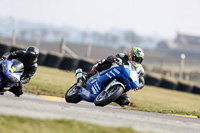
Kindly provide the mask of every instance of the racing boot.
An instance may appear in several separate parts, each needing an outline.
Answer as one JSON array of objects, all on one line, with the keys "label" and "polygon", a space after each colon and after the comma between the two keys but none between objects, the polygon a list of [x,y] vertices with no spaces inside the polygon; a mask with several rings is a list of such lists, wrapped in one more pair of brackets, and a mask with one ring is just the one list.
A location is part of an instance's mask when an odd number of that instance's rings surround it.
[{"label": "racing boot", "polygon": [[86,87],[86,83],[87,79],[84,75],[83,77],[83,73],[81,68],[77,69],[76,71],[77,85],[76,84],[77,88],[85,87],[84,88]]},{"label": "racing boot", "polygon": [[77,85],[76,84],[77,88],[81,88],[82,86],[82,80],[83,74],[81,73],[83,73],[81,68],[78,68],[76,71]]},{"label": "racing boot", "polygon": [[78,79],[76,87],[77,86],[79,88],[84,87],[85,89],[87,80],[85,76],[82,76],[82,77]]},{"label": "racing boot", "polygon": [[123,93],[119,98],[114,101],[115,102],[118,104],[122,107],[128,107],[129,102],[130,104],[130,99],[128,95],[125,93]]},{"label": "racing boot", "polygon": [[92,76],[95,75],[91,72],[87,73],[89,74],[86,73],[85,75],[87,76],[82,76],[81,80],[82,84],[82,87],[86,88],[86,84],[88,79]]}]

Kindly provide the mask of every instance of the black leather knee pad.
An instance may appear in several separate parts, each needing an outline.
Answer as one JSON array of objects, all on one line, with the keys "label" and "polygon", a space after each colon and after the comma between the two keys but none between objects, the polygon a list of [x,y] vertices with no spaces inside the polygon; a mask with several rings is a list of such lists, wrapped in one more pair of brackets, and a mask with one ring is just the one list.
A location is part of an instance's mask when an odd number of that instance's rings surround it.
[{"label": "black leather knee pad", "polygon": [[128,95],[125,93],[124,93],[116,100],[115,101],[116,103],[120,105],[128,105],[130,103],[130,99]]}]

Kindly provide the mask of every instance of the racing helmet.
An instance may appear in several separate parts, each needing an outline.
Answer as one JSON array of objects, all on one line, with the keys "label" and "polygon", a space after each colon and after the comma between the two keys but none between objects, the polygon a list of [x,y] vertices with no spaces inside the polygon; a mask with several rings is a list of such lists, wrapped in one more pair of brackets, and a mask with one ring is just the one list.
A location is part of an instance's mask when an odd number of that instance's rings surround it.
[{"label": "racing helmet", "polygon": [[31,62],[35,61],[39,54],[39,52],[38,48],[34,46],[31,46],[27,48],[25,54],[25,58],[30,62]]},{"label": "racing helmet", "polygon": [[142,49],[138,47],[133,47],[129,53],[128,57],[130,61],[133,61],[137,62],[141,64],[144,58],[144,53],[143,49]]}]

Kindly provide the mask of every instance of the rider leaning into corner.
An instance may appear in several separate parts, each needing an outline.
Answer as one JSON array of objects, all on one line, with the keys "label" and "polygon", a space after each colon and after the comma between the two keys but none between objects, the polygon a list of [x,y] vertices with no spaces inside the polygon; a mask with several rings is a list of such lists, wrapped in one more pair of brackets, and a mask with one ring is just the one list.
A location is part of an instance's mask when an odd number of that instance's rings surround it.
[{"label": "rider leaning into corner", "polygon": [[[145,83],[144,80],[144,69],[141,64],[144,58],[144,52],[141,48],[137,47],[133,47],[129,53],[129,55],[128,55],[124,53],[120,53],[115,56],[110,56],[106,58],[108,59],[101,59],[98,63],[94,65],[92,69],[86,76],[82,78],[83,85],[84,87],[86,83],[89,78],[98,72],[100,72],[104,70],[109,69],[112,65],[112,63],[115,63],[119,65],[128,65],[128,61],[134,61],[135,63],[136,70],[139,76],[139,87],[136,89],[139,90],[143,88]],[[128,105],[130,102],[129,96],[125,93],[123,93],[115,102],[118,104],[123,107]],[[81,86],[76,86],[79,87]]]},{"label": "rider leaning into corner", "polygon": [[[4,54],[1,58],[1,60],[7,59],[9,60],[16,59],[20,61],[24,64],[24,71],[21,77],[20,85],[19,86],[15,86],[11,87],[9,91],[13,92],[18,97],[23,94],[24,88],[24,84],[27,84],[30,80],[31,78],[35,73],[37,69],[37,60],[39,53],[39,52],[38,48],[34,46],[30,46],[25,50],[19,50],[11,52],[8,52]],[[5,87],[6,83],[5,83],[0,87],[0,91],[1,90]]]}]

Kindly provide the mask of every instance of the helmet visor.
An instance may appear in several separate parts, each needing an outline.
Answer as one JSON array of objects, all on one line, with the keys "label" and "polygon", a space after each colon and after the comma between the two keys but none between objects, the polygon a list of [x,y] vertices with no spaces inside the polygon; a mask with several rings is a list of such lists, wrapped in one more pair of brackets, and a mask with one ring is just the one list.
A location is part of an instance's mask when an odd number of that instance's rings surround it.
[{"label": "helmet visor", "polygon": [[143,60],[143,58],[141,57],[137,58],[136,56],[135,61],[141,64]]},{"label": "helmet visor", "polygon": [[36,53],[28,52],[25,54],[25,58],[29,61],[34,61],[35,60],[37,55],[34,54]]}]

